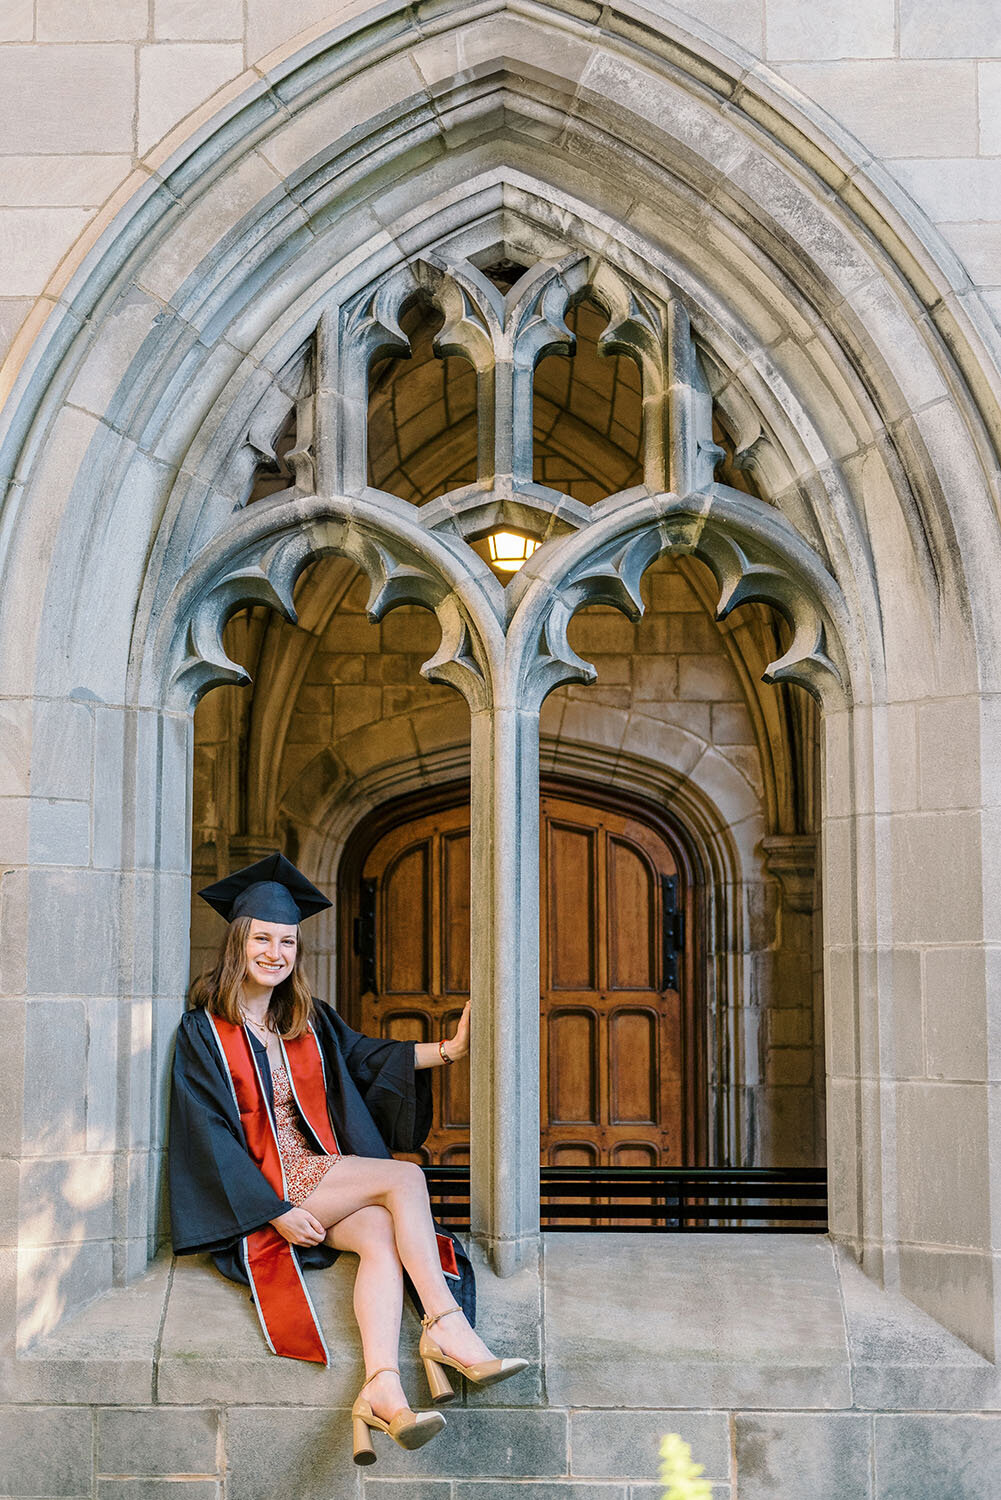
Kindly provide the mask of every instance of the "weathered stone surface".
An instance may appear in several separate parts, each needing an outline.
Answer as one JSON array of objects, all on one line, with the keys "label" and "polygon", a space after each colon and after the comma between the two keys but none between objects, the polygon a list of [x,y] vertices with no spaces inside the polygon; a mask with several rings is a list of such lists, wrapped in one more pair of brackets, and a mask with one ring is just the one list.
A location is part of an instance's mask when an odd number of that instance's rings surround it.
[{"label": "weathered stone surface", "polygon": [[[9,47],[0,51],[0,123],[7,150],[19,153],[130,152],[133,144],[132,125],[135,92],[134,49],[124,45],[82,45]],[[56,90],[61,105],[58,110],[50,108],[47,102]]]},{"label": "weathered stone surface", "polygon": [[1001,1470],[1001,1416],[879,1415],[873,1418],[877,1500],[919,1500],[938,1489],[952,1500],[983,1500],[997,1489],[997,1477]]},{"label": "weathered stone surface", "polygon": [[[829,1245],[819,1237],[780,1242],[765,1253],[752,1236],[644,1236],[639,1244],[627,1237],[560,1235],[556,1254],[546,1247],[546,1318],[547,1390],[550,1402],[575,1406],[773,1406],[778,1392],[791,1405],[842,1407],[850,1401],[847,1349],[839,1303],[832,1281]],[[614,1345],[595,1343],[589,1289],[600,1283],[603,1288],[603,1318],[617,1330]],[[615,1246],[621,1274],[610,1280],[604,1256]]]},{"label": "weathered stone surface", "polygon": [[792,0],[767,0],[767,55],[771,59],[829,58],[891,56],[894,50],[894,10],[889,0],[878,0],[870,6],[842,6],[831,0],[805,7]]},{"label": "weathered stone surface", "polygon": [[143,153],[156,143],[171,127],[223,85],[243,71],[243,48],[227,42],[186,42],[164,42],[142,49],[140,56],[139,87],[138,150]]},{"label": "weathered stone surface", "polygon": [[871,1418],[866,1415],[842,1412],[816,1414],[766,1413],[736,1416],[736,1447],[738,1482],[742,1500],[760,1500],[785,1493],[791,1485],[820,1500],[868,1500],[872,1493],[870,1478]]},{"label": "weathered stone surface", "polygon": [[157,40],[243,40],[244,16],[241,0],[217,0],[210,6],[199,4],[197,0],[154,0],[154,34]]},{"label": "weathered stone surface", "polygon": [[652,1480],[658,1472],[660,1440],[669,1432],[677,1433],[689,1444],[695,1461],[703,1465],[706,1479],[715,1480],[729,1477],[730,1459],[729,1419],[726,1414],[672,1410],[666,1411],[580,1411],[571,1412],[570,1426],[571,1473],[576,1476],[633,1479],[646,1475]]},{"label": "weathered stone surface", "polygon": [[217,1500],[221,1493],[221,1485],[219,1481],[204,1479],[175,1479],[115,1478],[99,1477],[97,1483],[97,1500]]},{"label": "weathered stone surface", "polygon": [[945,15],[931,0],[900,0],[900,48],[902,56],[931,57],[941,58],[961,56],[988,57],[1001,54],[1001,24],[991,5],[985,5],[979,0],[957,0]]},{"label": "weathered stone surface", "polygon": [[959,157],[978,154],[978,127],[976,64],[969,62],[909,61],[890,59],[787,64],[781,68],[782,75],[827,109],[871,149],[883,156]]},{"label": "weathered stone surface", "polygon": [[477,1410],[453,1406],[446,1411],[447,1429],[417,1459],[392,1445],[381,1445],[378,1463],[387,1475],[422,1474],[432,1477],[519,1479],[544,1479],[567,1474],[567,1414],[562,1411],[505,1409]]},{"label": "weathered stone surface", "polygon": [[12,1497],[81,1497],[91,1494],[92,1455],[91,1450],[93,1417],[89,1410],[40,1407],[32,1408],[0,1408],[0,1491]]},{"label": "weathered stone surface", "polygon": [[143,1409],[114,1409],[103,1411],[98,1415],[97,1456],[98,1473],[108,1475],[129,1475],[214,1474],[217,1470],[218,1415],[214,1411],[195,1408]]}]

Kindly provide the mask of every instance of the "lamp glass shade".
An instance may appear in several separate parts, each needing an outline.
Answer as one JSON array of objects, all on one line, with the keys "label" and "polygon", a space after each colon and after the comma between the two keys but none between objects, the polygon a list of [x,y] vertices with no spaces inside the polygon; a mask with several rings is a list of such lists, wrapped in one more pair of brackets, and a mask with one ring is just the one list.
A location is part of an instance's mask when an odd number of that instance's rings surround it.
[{"label": "lamp glass shade", "polygon": [[518,570],[540,545],[538,541],[513,532],[501,530],[489,535],[487,539],[491,563],[499,570],[512,573]]}]

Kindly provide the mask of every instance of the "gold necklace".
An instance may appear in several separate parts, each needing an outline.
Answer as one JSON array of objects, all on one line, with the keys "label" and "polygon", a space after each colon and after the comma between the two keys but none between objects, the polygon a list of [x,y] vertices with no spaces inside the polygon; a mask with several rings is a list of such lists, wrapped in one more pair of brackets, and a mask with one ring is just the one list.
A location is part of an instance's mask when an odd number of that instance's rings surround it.
[{"label": "gold necklace", "polygon": [[241,1015],[246,1023],[250,1025],[267,1036],[274,1035],[273,1029],[266,1022],[262,1023],[257,1021],[241,1008]]}]

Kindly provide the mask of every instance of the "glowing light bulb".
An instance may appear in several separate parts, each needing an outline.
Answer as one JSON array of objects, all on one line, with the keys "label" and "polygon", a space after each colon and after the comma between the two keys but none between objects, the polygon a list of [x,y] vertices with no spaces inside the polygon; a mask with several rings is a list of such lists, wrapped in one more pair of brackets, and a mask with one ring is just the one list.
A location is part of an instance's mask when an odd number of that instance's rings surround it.
[{"label": "glowing light bulb", "polygon": [[502,530],[489,535],[487,539],[492,564],[502,571],[513,573],[518,570],[540,545],[538,541],[513,532]]}]

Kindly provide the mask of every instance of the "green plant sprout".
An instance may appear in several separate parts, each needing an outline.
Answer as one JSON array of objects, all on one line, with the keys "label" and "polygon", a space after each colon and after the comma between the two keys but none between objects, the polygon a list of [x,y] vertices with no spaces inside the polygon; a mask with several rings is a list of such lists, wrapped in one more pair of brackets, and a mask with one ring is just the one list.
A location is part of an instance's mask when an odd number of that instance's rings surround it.
[{"label": "green plant sprout", "polygon": [[693,1462],[690,1447],[678,1434],[670,1433],[663,1437],[660,1449],[661,1462],[660,1471],[661,1482],[668,1487],[664,1491],[663,1500],[712,1500],[712,1483],[700,1477],[705,1466]]}]

